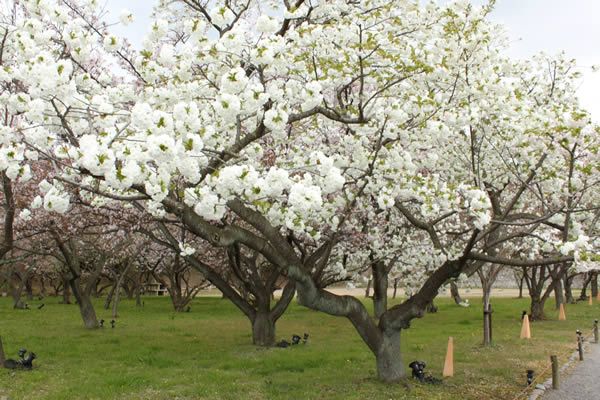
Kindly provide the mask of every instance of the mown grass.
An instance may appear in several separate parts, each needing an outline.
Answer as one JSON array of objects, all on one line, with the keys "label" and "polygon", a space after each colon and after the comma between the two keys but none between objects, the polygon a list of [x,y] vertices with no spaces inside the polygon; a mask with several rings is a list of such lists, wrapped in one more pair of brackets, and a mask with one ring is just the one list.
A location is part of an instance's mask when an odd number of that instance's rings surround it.
[{"label": "mown grass", "polygon": [[[18,349],[24,347],[38,354],[33,371],[15,371],[0,369],[0,398],[17,399],[340,399],[511,399],[524,388],[526,369],[542,370],[548,365],[550,354],[559,354],[560,363],[575,349],[577,328],[589,334],[600,311],[599,305],[578,304],[566,306],[567,321],[558,321],[553,301],[547,301],[548,320],[532,323],[532,340],[520,339],[521,311],[528,308],[528,299],[497,298],[493,300],[493,345],[482,348],[482,314],[479,299],[471,298],[472,307],[460,308],[447,299],[435,300],[440,310],[414,322],[402,335],[403,356],[405,364],[417,359],[427,362],[426,373],[441,377],[448,337],[454,336],[455,376],[438,386],[421,384],[409,378],[397,384],[383,384],[377,380],[374,357],[347,320],[328,316],[293,304],[277,325],[277,337],[290,340],[292,334],[310,333],[308,344],[286,348],[259,348],[251,344],[250,323],[230,302],[217,298],[196,298],[189,313],[173,313],[168,298],[146,297],[144,308],[136,308],[134,302],[125,300],[121,303],[116,327],[90,331],[83,328],[77,306],[58,304],[59,299],[47,297],[30,303],[31,310],[15,311],[9,298],[0,298],[0,333],[7,358],[17,358]],[[110,321],[110,313],[102,308],[102,298],[96,302],[98,317]],[[37,309],[40,303],[45,303],[45,308]]]}]

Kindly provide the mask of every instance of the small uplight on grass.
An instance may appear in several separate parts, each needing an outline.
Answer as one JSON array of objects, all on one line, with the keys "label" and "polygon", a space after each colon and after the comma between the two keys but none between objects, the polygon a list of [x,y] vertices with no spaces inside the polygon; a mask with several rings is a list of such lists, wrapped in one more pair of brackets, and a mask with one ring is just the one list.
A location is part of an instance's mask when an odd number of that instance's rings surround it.
[{"label": "small uplight on grass", "polygon": [[527,386],[530,386],[533,381],[534,377],[534,371],[535,370],[529,369],[526,371],[527,375]]}]

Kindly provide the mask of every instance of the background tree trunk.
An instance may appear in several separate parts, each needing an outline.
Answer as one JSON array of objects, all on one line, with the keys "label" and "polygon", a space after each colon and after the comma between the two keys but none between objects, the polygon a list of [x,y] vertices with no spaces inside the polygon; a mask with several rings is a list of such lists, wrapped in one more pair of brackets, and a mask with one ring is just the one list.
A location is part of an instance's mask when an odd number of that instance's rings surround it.
[{"label": "background tree trunk", "polygon": [[598,296],[598,272],[594,271],[592,272],[591,273],[591,295],[593,298],[597,298]]},{"label": "background tree trunk", "polygon": [[68,278],[63,276],[62,292],[63,300],[59,303],[64,304],[71,304],[70,297],[71,294],[70,291],[71,290]]},{"label": "background tree trunk", "polygon": [[454,299],[455,303],[459,305],[464,302],[459,293],[459,291],[458,287],[455,282],[452,282],[451,281],[450,286],[451,297]]},{"label": "background tree trunk", "polygon": [[574,276],[569,277],[567,273],[563,279],[564,292],[565,298],[565,302],[568,304],[574,304],[576,303],[572,290],[572,284]]},{"label": "background tree trunk", "polygon": [[109,309],[115,292],[116,284],[113,284],[109,293],[107,296],[106,303],[105,301],[104,309],[108,310]]},{"label": "background tree trunk", "polygon": [[70,280],[71,288],[75,297],[77,301],[84,324],[84,327],[90,329],[95,329],[100,327],[99,323],[96,316],[94,308],[89,297],[84,292],[81,288],[80,278],[75,278]]},{"label": "background tree trunk", "polygon": [[25,309],[25,305],[23,301],[21,300],[22,294],[22,287],[15,285],[10,282],[9,283],[9,284],[11,295],[13,299],[13,309]]},{"label": "background tree trunk", "polygon": [[120,298],[121,286],[130,268],[133,264],[132,262],[128,262],[128,263],[125,269],[121,275],[120,275],[118,280],[116,284],[115,293],[115,297],[113,303],[113,307],[112,318],[117,318],[118,316],[118,305]]},{"label": "background tree trunk", "polygon": [[554,291],[556,308],[557,310],[560,309],[560,305],[565,303],[563,292],[562,279],[558,278],[555,283]]}]

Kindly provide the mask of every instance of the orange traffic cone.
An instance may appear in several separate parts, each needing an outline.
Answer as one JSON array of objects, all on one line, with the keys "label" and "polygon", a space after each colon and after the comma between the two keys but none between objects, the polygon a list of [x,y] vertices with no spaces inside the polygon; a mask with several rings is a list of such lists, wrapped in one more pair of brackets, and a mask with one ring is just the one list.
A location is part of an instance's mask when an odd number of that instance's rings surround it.
[{"label": "orange traffic cone", "polygon": [[589,296],[589,305],[592,306],[593,304],[593,297],[591,296]]},{"label": "orange traffic cone", "polygon": [[449,337],[449,339],[447,347],[447,352],[444,365],[443,372],[443,377],[453,377],[454,372],[453,365],[453,337]]},{"label": "orange traffic cone", "polygon": [[523,319],[523,321],[521,333],[520,338],[524,338],[529,339],[531,338],[531,334],[529,320],[528,315],[525,315]]},{"label": "orange traffic cone", "polygon": [[564,306],[561,302],[560,306],[558,320],[564,321],[565,319],[566,321],[566,317],[564,309]]}]

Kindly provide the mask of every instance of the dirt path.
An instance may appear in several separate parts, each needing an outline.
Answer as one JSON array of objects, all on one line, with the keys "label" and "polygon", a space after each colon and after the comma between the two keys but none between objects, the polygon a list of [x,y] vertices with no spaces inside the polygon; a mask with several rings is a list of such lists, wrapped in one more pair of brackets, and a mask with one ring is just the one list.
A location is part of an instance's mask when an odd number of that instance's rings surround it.
[{"label": "dirt path", "polygon": [[583,361],[576,360],[573,368],[569,370],[569,374],[564,376],[560,376],[559,389],[554,390],[552,389],[547,390],[539,399],[542,400],[591,400],[600,398],[600,379],[598,379],[600,368],[600,344],[591,343],[586,347]]}]

